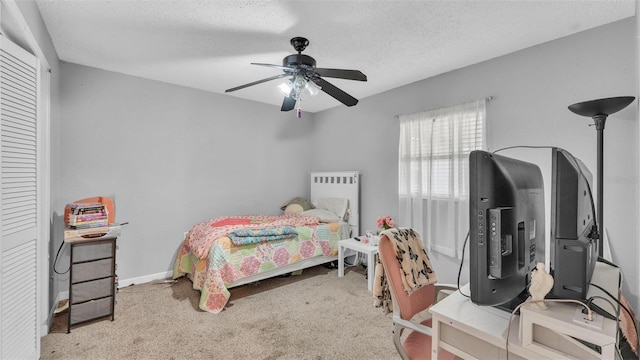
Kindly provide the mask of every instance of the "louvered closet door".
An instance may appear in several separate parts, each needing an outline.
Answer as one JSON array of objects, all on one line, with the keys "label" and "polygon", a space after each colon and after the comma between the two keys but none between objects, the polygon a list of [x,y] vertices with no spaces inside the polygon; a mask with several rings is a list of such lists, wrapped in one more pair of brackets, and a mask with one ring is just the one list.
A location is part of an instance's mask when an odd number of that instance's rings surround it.
[{"label": "louvered closet door", "polygon": [[37,161],[37,63],[35,57],[4,38],[0,36],[0,145],[1,149],[0,178],[1,183],[0,194],[1,199],[0,220],[1,235],[0,246],[0,359],[39,359],[39,345],[37,311],[38,306],[37,299]]}]

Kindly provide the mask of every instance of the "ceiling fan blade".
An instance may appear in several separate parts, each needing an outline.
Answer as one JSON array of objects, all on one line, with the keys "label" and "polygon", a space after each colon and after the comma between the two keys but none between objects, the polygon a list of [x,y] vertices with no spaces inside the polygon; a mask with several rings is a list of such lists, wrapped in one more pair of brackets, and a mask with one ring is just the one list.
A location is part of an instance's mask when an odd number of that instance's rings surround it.
[{"label": "ceiling fan blade", "polygon": [[321,90],[333,97],[347,106],[353,106],[358,103],[358,99],[357,99],[323,79],[321,78],[315,78],[311,80],[322,88]]},{"label": "ceiling fan blade", "polygon": [[269,67],[281,69],[287,71],[295,71],[295,68],[287,66],[271,64],[261,63],[251,63],[252,65],[256,65]]},{"label": "ceiling fan blade", "polygon": [[325,77],[338,78],[352,80],[363,81],[367,81],[366,75],[361,72],[357,70],[336,69],[320,68],[315,68],[314,71],[319,75]]},{"label": "ceiling fan blade", "polygon": [[284,97],[283,103],[281,109],[281,111],[289,111],[295,108],[296,100],[293,98],[289,96],[286,97]]},{"label": "ceiling fan blade", "polygon": [[291,76],[288,74],[280,74],[275,76],[274,76],[260,80],[249,83],[239,86],[225,90],[226,93],[231,92],[251,86],[259,84],[265,82],[277,79],[284,77]]}]

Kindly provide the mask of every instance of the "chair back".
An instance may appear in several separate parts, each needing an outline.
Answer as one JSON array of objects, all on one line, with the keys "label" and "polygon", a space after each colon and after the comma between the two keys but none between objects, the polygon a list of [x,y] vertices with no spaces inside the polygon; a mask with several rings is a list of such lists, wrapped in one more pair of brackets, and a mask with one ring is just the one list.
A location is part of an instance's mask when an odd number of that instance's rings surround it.
[{"label": "chair back", "polygon": [[[432,285],[423,286],[416,290],[410,295],[407,294],[402,283],[402,271],[393,243],[386,235],[382,235],[380,239],[378,247],[380,260],[383,265],[386,278],[388,282],[394,304],[400,312],[400,317],[405,320],[409,320],[416,314],[430,307],[435,301],[436,291],[436,287]],[[408,254],[404,253],[402,256],[409,258]],[[400,257],[400,261],[404,260]]]}]

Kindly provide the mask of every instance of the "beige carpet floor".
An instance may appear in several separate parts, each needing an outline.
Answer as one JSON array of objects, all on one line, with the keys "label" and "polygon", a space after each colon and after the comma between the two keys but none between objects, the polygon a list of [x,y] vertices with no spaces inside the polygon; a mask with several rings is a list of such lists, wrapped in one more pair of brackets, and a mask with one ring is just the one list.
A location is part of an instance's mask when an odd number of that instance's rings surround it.
[{"label": "beige carpet floor", "polygon": [[41,359],[296,359],[328,360],[333,359],[399,359],[391,338],[392,321],[391,314],[384,315],[381,309],[373,307],[373,298],[367,287],[364,270],[360,267],[348,267],[343,278],[337,278],[337,270],[318,266],[304,271],[302,275],[275,278],[231,289],[231,298],[224,311],[218,314],[212,314],[198,310],[200,292],[193,289],[190,281],[183,277],[171,285],[150,283],[121,288],[116,297],[115,320],[109,318],[73,327],[70,334],[66,334],[66,313],[57,315],[50,332],[41,340]]}]

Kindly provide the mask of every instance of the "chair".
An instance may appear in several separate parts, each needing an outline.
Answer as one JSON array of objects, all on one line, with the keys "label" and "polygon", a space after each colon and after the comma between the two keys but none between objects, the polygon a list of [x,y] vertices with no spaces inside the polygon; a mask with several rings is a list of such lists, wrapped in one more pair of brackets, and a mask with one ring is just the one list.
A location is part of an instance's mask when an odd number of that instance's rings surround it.
[{"label": "chair", "polygon": [[[401,271],[394,246],[390,239],[382,233],[379,243],[379,257],[384,269],[385,276],[387,280],[391,294],[393,306],[393,342],[403,360],[424,359],[431,359],[432,352],[431,327],[431,318],[421,322],[411,321],[414,316],[426,310],[437,301],[442,289],[457,290],[451,286],[429,285],[420,287],[409,296],[404,289],[401,277]],[[439,355],[439,359],[454,359],[453,355],[441,349]],[[411,330],[403,343],[401,337],[405,329]]]}]

